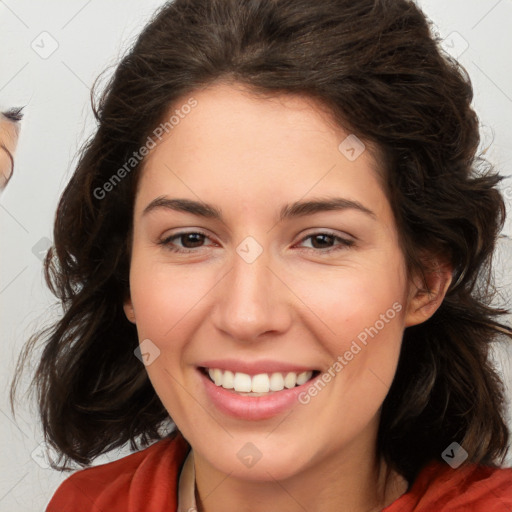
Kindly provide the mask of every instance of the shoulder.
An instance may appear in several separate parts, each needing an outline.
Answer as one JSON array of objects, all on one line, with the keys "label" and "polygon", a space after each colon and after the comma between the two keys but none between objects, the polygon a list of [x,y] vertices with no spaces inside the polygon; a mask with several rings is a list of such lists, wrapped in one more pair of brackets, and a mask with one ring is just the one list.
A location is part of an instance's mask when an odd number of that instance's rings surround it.
[{"label": "shoulder", "polygon": [[448,464],[437,461],[433,461],[421,471],[409,491],[382,512],[426,512],[434,510],[438,512],[464,512],[469,511],[480,512],[512,512],[512,468],[497,468],[483,465],[467,464],[453,470]]},{"label": "shoulder", "polygon": [[61,484],[49,502],[46,512],[95,512],[101,510],[112,512],[124,512],[146,510],[151,511],[170,510],[171,503],[176,502],[177,484],[181,466],[189,450],[189,445],[179,433],[175,438],[162,440],[141,451],[129,455],[113,462],[81,470],[71,475]]}]

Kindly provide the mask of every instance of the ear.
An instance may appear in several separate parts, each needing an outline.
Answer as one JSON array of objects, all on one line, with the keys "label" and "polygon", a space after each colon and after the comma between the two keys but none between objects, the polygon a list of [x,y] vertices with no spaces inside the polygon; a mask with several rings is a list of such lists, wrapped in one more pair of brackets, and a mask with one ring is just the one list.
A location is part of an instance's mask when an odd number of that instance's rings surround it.
[{"label": "ear", "polygon": [[126,316],[129,321],[135,324],[136,320],[134,308],[131,299],[131,297],[127,297],[129,298],[126,298],[123,304],[123,308]]},{"label": "ear", "polygon": [[413,278],[409,288],[409,293],[405,319],[405,326],[408,327],[422,323],[429,319],[441,305],[444,299],[453,278],[453,268],[447,261],[431,256],[427,258],[424,258],[425,264],[423,268],[423,272],[418,272]]}]

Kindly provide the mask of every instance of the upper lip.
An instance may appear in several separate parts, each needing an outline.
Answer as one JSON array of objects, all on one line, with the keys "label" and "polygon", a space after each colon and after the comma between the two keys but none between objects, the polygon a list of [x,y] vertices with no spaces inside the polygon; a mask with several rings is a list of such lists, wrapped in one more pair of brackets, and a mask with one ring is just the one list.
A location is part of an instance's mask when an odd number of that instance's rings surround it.
[{"label": "upper lip", "polygon": [[285,362],[270,360],[246,361],[230,359],[224,359],[220,360],[210,360],[202,362],[197,366],[210,369],[220,369],[220,370],[244,373],[250,375],[254,375],[266,373],[285,373],[292,372],[299,373],[307,371],[316,371],[311,366],[307,366]]}]

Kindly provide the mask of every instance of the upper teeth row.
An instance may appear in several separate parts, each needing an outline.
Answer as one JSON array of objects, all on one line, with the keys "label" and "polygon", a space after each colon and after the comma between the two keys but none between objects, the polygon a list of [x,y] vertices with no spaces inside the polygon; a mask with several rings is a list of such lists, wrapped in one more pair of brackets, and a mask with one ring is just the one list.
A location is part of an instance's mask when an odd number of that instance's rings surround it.
[{"label": "upper teeth row", "polygon": [[297,385],[301,385],[308,381],[313,375],[313,371],[306,371],[298,374],[294,372],[289,372],[285,374],[276,372],[269,375],[265,373],[252,376],[239,372],[234,373],[228,370],[224,371],[220,369],[208,369],[209,376],[216,385],[228,389],[233,389],[238,392],[246,392],[265,393],[271,391],[280,391],[286,388],[290,389]]}]

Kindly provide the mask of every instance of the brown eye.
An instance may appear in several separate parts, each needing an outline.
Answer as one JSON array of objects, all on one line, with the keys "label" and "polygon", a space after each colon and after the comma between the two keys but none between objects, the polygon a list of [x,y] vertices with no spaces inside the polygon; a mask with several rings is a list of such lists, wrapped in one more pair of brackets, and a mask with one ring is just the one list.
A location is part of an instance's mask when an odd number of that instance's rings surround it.
[{"label": "brown eye", "polygon": [[[354,241],[342,238],[332,233],[324,232],[320,232],[311,234],[302,239],[301,244],[307,240],[311,240],[311,247],[306,247],[307,250],[312,250],[318,253],[329,253],[333,251],[341,250],[354,245]],[[333,245],[337,240],[339,245]]]},{"label": "brown eye", "polygon": [[[181,232],[168,237],[167,237],[160,241],[158,243],[173,252],[185,253],[194,251],[194,249],[204,247],[204,243],[206,239],[209,239],[206,234],[199,232]],[[175,244],[177,240],[180,244]]]},{"label": "brown eye", "polygon": [[188,234],[183,234],[178,237],[182,243],[185,248],[194,248],[200,246],[204,242],[205,236],[200,233],[186,233]]}]

